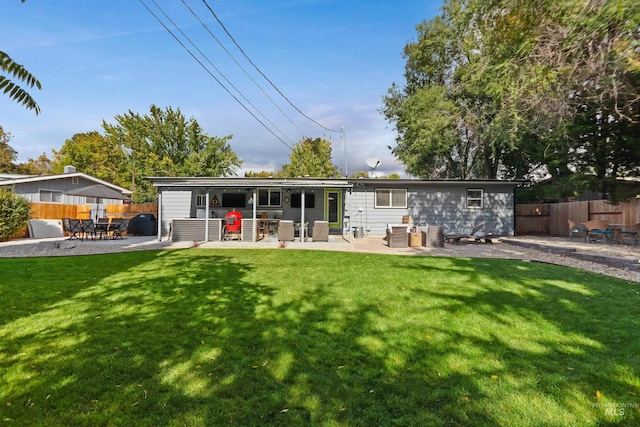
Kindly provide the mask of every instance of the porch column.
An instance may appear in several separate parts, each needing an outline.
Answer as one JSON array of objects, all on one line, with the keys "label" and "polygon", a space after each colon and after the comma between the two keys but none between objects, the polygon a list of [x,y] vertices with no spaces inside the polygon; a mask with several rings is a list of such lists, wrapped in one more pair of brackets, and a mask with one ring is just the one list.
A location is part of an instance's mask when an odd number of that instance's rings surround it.
[{"label": "porch column", "polygon": [[303,186],[301,194],[301,213],[300,236],[300,241],[304,243],[305,222],[305,189]]},{"label": "porch column", "polygon": [[257,241],[257,192],[255,188],[254,188],[252,192],[253,203],[252,207],[253,215],[253,226],[252,237],[252,241],[255,242]]},{"label": "porch column", "polygon": [[205,232],[204,241],[206,242],[208,241],[209,229],[209,214],[210,198],[209,193],[207,190],[205,197],[206,202],[205,215]]}]

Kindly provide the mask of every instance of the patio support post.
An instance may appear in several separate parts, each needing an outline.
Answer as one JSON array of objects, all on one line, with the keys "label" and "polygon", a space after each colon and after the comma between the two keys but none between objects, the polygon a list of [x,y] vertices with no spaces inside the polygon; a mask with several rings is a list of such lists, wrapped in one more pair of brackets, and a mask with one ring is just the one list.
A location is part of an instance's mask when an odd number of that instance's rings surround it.
[{"label": "patio support post", "polygon": [[305,198],[306,200],[305,193],[305,189],[303,186],[301,194],[301,215],[300,234],[299,232],[300,238],[300,242],[304,242],[305,226]]},{"label": "patio support post", "polygon": [[[349,189],[349,222],[347,230],[348,236],[349,236],[348,241],[350,244],[352,241],[352,235],[353,237],[352,228],[351,218],[352,216],[352,189]],[[345,192],[345,197],[346,195],[346,190]],[[344,216],[343,219],[344,221]]]},{"label": "patio support post", "polygon": [[208,190],[205,195],[205,204],[206,208],[205,209],[205,232],[204,241],[206,242],[208,241],[209,229],[209,216],[210,196]]},{"label": "patio support post", "polygon": [[252,241],[254,242],[258,241],[257,236],[257,192],[255,188],[252,190],[253,206],[252,204],[253,222]]}]

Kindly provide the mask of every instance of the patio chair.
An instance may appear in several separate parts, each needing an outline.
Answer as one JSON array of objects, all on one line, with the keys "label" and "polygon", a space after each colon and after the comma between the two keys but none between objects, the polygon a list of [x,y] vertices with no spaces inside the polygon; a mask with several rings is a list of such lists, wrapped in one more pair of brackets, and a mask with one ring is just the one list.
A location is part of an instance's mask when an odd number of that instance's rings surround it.
[{"label": "patio chair", "polygon": [[281,241],[294,241],[295,237],[294,221],[290,220],[280,220],[278,226],[277,230],[278,240]]},{"label": "patio chair", "polygon": [[631,239],[634,245],[637,245],[639,240],[638,238],[638,234],[640,230],[640,222],[631,226],[624,228],[617,233],[617,237],[616,239],[618,242],[623,244],[625,240]]},{"label": "patio chair", "polygon": [[109,218],[98,218],[97,223],[95,223],[96,233],[99,234],[99,238],[101,239],[104,237],[105,239],[108,238],[110,229],[110,222]]},{"label": "patio chair", "polygon": [[83,229],[81,220],[77,219],[68,219],[69,227],[69,239],[67,240],[83,240]]},{"label": "patio chair", "polygon": [[70,219],[68,218],[62,218],[62,222],[63,234],[67,236],[71,236],[70,223],[69,224]]},{"label": "patio chair", "polygon": [[569,229],[570,229],[569,233],[569,237],[571,241],[573,238],[574,233],[584,233],[585,239],[585,241],[589,230],[583,225],[585,224],[578,224],[574,221],[570,220],[568,220]]},{"label": "patio chair", "polygon": [[96,240],[95,239],[97,231],[96,226],[92,219],[84,219],[82,221],[83,235],[87,238],[91,237],[94,242]]},{"label": "patio chair", "polygon": [[408,229],[406,225],[392,225],[387,235],[387,243],[389,248],[407,248],[409,236]]},{"label": "patio chair", "polygon": [[599,220],[594,220],[585,222],[584,225],[588,230],[586,238],[587,242],[596,242],[600,241],[602,242],[611,241],[613,236],[613,230],[607,222]]},{"label": "patio chair", "polygon": [[469,239],[471,238],[476,239],[476,234],[481,232],[485,226],[485,223],[480,223],[473,228],[470,233],[460,233],[446,234],[443,239],[449,243],[455,244],[459,244],[462,238]]},{"label": "patio chair", "polygon": [[497,236],[494,235],[494,230],[497,224],[497,221],[490,221],[485,223],[483,228],[472,233],[472,237],[474,238],[476,242],[480,242],[483,238],[486,243],[492,243],[492,238]]},{"label": "patio chair", "polygon": [[109,231],[111,234],[112,239],[122,239],[122,232],[126,231],[126,227],[128,224],[128,220],[125,226],[125,220],[122,218],[113,218],[109,225]]},{"label": "patio chair", "polygon": [[313,231],[312,229],[313,237],[312,235],[313,242],[321,241],[328,242],[329,229],[328,226],[328,221],[314,221],[313,226]]}]

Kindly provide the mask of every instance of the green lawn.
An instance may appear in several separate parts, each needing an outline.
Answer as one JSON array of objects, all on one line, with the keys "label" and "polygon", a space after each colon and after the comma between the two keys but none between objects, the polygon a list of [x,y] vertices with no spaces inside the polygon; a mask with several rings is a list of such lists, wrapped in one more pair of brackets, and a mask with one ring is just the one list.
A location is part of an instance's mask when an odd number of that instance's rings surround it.
[{"label": "green lawn", "polygon": [[265,425],[382,426],[467,425],[562,426],[640,423],[640,285],[563,267],[507,260],[439,258],[292,250],[222,250],[188,249],[90,256],[29,259],[0,259],[0,424],[5,425],[115,425],[132,426]]}]

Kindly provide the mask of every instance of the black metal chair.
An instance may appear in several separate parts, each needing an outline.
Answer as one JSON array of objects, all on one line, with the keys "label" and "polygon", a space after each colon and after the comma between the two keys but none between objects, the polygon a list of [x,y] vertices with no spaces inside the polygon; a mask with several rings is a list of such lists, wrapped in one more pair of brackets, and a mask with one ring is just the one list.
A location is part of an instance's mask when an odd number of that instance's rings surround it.
[{"label": "black metal chair", "polygon": [[90,235],[92,239],[94,241],[96,240],[95,239],[97,231],[95,224],[92,219],[84,219],[86,220],[82,220],[82,224],[84,235],[87,239]]},{"label": "black metal chair", "polygon": [[[83,240],[83,235],[84,231],[81,220],[77,219],[68,219],[69,229],[69,240]],[[63,222],[64,225],[64,219]]]},{"label": "black metal chair", "polygon": [[[120,218],[116,218],[111,221],[110,225],[109,230],[111,233],[112,239],[122,239],[122,232],[126,230],[126,226],[124,224],[124,219]],[[128,226],[128,222],[127,220],[127,224]]]},{"label": "black metal chair", "polygon": [[107,239],[109,236],[111,224],[108,218],[99,218],[97,222],[96,224],[95,222],[96,233],[99,234],[99,238],[101,239],[103,238]]}]

